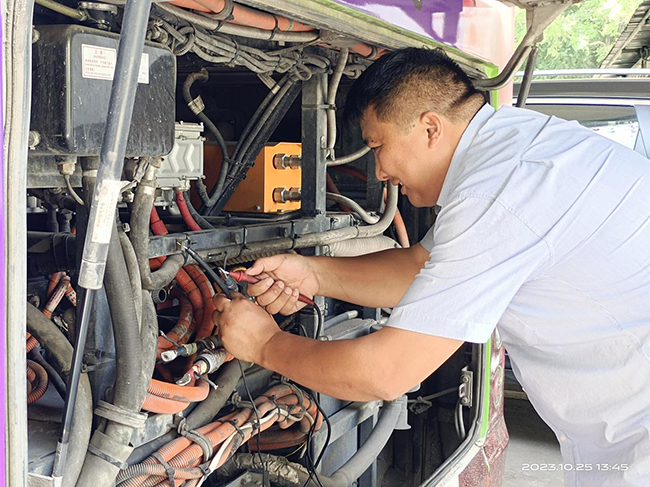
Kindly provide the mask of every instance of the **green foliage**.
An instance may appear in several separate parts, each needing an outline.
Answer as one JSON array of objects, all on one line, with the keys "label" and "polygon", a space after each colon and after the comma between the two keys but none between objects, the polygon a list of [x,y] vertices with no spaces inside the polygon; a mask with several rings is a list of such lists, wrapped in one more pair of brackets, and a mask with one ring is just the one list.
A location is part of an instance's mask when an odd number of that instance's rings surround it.
[{"label": "green foliage", "polygon": [[[543,41],[540,45],[536,66],[537,69],[561,69],[598,68],[620,34],[626,26],[631,16],[640,3],[640,0],[587,0],[570,7],[546,29]],[[516,16],[516,42],[519,43],[526,31],[525,10],[518,9]]]}]

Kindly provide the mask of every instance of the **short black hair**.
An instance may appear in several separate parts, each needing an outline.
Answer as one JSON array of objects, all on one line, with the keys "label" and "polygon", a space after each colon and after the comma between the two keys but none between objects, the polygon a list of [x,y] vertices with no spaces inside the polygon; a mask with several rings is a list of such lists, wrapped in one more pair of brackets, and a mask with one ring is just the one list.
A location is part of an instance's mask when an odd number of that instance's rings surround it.
[{"label": "short black hair", "polygon": [[344,114],[353,122],[359,121],[369,107],[373,107],[379,119],[383,121],[392,121],[398,124],[409,124],[422,113],[430,110],[439,113],[453,121],[470,120],[476,112],[485,102],[483,95],[475,89],[470,79],[460,66],[439,49],[413,48],[406,48],[386,54],[370,66],[353,84],[347,96]]}]

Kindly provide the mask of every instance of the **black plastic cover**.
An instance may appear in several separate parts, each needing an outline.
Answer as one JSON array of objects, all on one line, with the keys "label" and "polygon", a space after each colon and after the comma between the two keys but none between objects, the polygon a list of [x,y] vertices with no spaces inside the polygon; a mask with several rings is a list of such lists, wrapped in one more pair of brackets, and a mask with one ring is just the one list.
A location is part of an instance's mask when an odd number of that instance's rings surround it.
[{"label": "black plastic cover", "polygon": [[[99,155],[104,134],[118,43],[119,35],[77,25],[36,26],[39,36],[33,47],[33,76],[31,130],[38,132],[41,140],[31,154],[64,154],[80,156]],[[147,42],[144,50],[126,154],[131,157],[167,155],[171,150],[174,142],[176,63],[174,55],[166,48]]]}]

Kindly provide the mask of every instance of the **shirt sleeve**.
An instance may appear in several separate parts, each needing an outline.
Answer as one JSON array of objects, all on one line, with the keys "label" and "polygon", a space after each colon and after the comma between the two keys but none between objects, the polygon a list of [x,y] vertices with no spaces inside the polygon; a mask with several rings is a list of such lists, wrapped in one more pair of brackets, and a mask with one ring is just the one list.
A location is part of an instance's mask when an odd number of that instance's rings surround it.
[{"label": "shirt sleeve", "polygon": [[427,234],[421,243],[430,253],[430,258],[393,311],[387,325],[397,328],[448,338],[477,343],[486,342],[512,299],[522,285],[549,265],[551,253],[546,243],[506,205],[492,198],[471,196],[457,198],[442,209],[433,228]]}]

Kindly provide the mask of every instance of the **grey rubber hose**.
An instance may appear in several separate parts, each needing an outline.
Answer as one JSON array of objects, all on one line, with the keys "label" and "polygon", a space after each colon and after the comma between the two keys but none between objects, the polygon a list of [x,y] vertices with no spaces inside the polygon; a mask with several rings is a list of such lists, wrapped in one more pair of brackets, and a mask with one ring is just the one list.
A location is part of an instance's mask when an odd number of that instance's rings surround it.
[{"label": "grey rubber hose", "polygon": [[382,235],[368,238],[359,238],[341,241],[328,245],[329,255],[333,257],[352,257],[359,256],[395,248],[400,248],[399,243],[389,237]]}]

